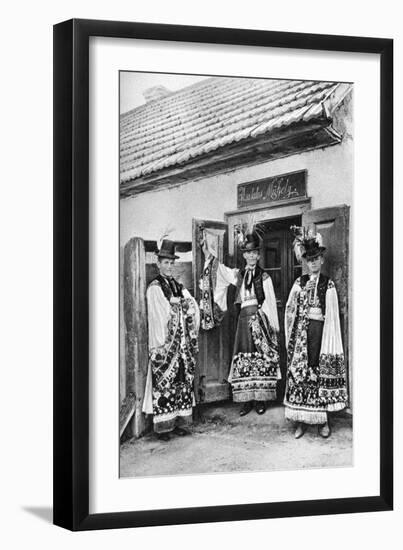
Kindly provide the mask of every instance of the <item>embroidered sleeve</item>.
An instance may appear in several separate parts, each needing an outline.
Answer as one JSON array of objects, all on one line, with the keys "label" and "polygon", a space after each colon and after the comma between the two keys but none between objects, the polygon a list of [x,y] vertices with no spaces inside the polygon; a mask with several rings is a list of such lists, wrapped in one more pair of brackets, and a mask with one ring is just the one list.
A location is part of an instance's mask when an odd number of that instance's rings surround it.
[{"label": "embroidered sleeve", "polygon": [[285,310],[284,322],[285,326],[285,339],[286,347],[288,347],[289,340],[294,323],[297,309],[297,303],[299,294],[301,290],[300,281],[300,277],[295,281],[290,293],[289,298],[288,298]]},{"label": "embroidered sleeve", "polygon": [[193,298],[188,290],[184,288],[183,291],[183,296],[186,301],[188,305],[188,309],[189,313],[191,313],[194,319],[195,329],[197,333],[199,331],[200,323],[200,313],[198,305],[196,300]]},{"label": "embroidered sleeve", "polygon": [[205,330],[209,330],[220,324],[227,309],[227,292],[229,284],[236,284],[238,269],[232,269],[219,262],[216,257],[205,263],[200,284],[201,294],[200,306],[201,320],[201,327]]}]

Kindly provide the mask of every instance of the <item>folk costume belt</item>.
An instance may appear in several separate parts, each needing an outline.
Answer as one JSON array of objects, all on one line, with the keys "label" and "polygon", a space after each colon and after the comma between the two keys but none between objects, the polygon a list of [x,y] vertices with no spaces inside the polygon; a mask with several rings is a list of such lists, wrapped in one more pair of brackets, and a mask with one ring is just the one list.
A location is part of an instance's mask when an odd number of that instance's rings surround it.
[{"label": "folk costume belt", "polygon": [[323,316],[321,307],[308,307],[308,311],[307,315],[309,319],[320,321],[324,321],[324,316]]}]

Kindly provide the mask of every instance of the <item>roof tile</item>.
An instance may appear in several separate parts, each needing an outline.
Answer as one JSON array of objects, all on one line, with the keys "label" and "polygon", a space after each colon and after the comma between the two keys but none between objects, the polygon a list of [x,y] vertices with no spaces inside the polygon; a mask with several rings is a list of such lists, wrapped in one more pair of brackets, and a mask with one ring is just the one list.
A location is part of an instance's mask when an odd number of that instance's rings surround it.
[{"label": "roof tile", "polygon": [[136,108],[120,116],[120,166],[122,183],[147,175],[167,167],[171,167],[243,139],[260,136],[282,127],[286,127],[296,122],[307,121],[323,114],[323,103],[337,87],[338,83],[326,82],[213,77]]}]

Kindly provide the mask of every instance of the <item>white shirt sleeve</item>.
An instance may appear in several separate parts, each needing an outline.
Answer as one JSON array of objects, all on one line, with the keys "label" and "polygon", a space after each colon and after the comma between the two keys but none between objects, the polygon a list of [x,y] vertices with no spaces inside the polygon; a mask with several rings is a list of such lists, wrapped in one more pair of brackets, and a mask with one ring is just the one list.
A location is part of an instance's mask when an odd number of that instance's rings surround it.
[{"label": "white shirt sleeve", "polygon": [[265,279],[263,283],[263,287],[265,299],[262,305],[262,309],[268,319],[270,324],[275,331],[279,333],[279,324],[278,319],[277,306],[275,294],[271,277],[270,276]]},{"label": "white shirt sleeve", "polygon": [[165,342],[167,337],[167,332],[168,322],[170,318],[170,305],[167,299],[166,299],[160,286],[152,283],[148,288],[146,293],[148,313],[148,323],[149,345],[150,349],[162,346]]},{"label": "white shirt sleeve", "polygon": [[326,290],[326,311],[322,338],[321,353],[327,354],[338,355],[343,354],[343,347],[341,335],[339,312],[337,292],[335,287],[332,286]]},{"label": "white shirt sleeve", "polygon": [[229,285],[236,285],[239,269],[235,268],[230,268],[219,262],[217,270],[216,285],[214,292],[214,302],[219,306],[222,311],[227,311],[227,290]]}]

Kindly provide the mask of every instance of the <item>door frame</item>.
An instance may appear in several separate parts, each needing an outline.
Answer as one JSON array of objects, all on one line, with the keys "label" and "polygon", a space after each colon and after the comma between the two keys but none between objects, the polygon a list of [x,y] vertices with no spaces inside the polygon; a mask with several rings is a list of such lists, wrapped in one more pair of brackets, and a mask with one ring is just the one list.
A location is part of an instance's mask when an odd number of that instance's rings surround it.
[{"label": "door frame", "polygon": [[228,225],[228,253],[233,266],[237,265],[237,248],[234,241],[234,232],[235,226],[239,224],[246,215],[253,214],[257,223],[268,223],[276,220],[301,216],[305,212],[312,209],[311,204],[311,197],[291,200],[286,204],[262,205],[258,205],[224,213],[224,218]]},{"label": "door frame", "polygon": [[238,256],[238,248],[235,244],[234,238],[235,230],[235,226],[241,223],[245,216],[253,215],[257,223],[268,223],[279,220],[290,219],[298,217],[301,219],[304,212],[311,210],[311,197],[304,197],[288,201],[289,202],[285,203],[269,205],[257,205],[225,213],[224,216],[228,226],[228,252],[230,261],[230,265],[239,267],[240,258]]},{"label": "door frame", "polygon": [[[224,375],[227,366],[229,371],[232,350],[230,335],[230,320],[227,312],[220,326],[216,326],[210,331],[199,330],[199,352],[196,363],[196,368],[194,381],[195,397],[197,403],[210,403],[228,400],[230,396],[230,386]],[[201,227],[223,231],[222,247],[219,251],[218,260],[228,265],[228,225],[226,221],[201,218],[193,218],[192,227],[193,267],[194,291],[194,296],[198,303],[202,295],[199,286],[199,280],[203,272],[204,257],[199,246],[199,232]],[[208,380],[207,362],[212,343],[212,337],[217,339],[219,354],[218,381]]]},{"label": "door frame", "polygon": [[[278,319],[280,324],[280,333],[278,336],[280,360],[280,366],[282,378],[279,380],[277,388],[277,403],[282,403],[284,398],[286,384],[287,362],[287,355],[285,346],[284,322],[286,306],[289,294],[296,277],[294,267],[297,262],[293,259],[294,253],[291,246],[292,238],[289,228],[291,224],[301,225],[302,221],[302,215],[278,219],[267,222],[269,230],[262,235],[261,252],[261,259],[262,267],[267,270],[272,278],[276,298]],[[263,256],[268,241],[272,241],[280,238],[280,255],[283,257],[280,265],[280,291],[275,283],[272,270],[267,266]],[[271,230],[270,223],[278,222],[282,223],[281,229]]]}]

